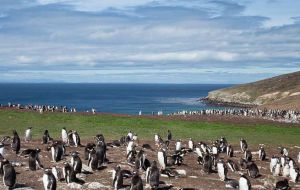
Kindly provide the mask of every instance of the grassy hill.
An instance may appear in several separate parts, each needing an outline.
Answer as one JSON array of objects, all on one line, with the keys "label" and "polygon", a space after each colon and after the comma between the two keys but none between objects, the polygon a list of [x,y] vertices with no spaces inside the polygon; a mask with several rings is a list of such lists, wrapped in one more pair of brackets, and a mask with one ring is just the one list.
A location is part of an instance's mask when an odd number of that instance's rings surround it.
[{"label": "grassy hill", "polygon": [[262,106],[270,108],[293,109],[300,110],[300,72],[296,72],[287,74],[255,82],[235,86],[210,92],[207,98],[211,101],[229,103],[234,103],[247,105],[251,105]]},{"label": "grassy hill", "polygon": [[149,140],[154,140],[154,133],[158,133],[165,139],[168,129],[171,130],[175,139],[179,139],[186,140],[190,137],[197,141],[208,141],[219,138],[222,136],[226,136],[228,140],[238,145],[240,137],[247,139],[251,144],[253,143],[257,145],[261,143],[269,145],[273,143],[276,138],[276,145],[299,145],[300,128],[284,126],[277,124],[230,124],[225,122],[219,123],[214,122],[194,121],[175,120],[133,116],[96,115],[73,114],[55,113],[47,113],[41,114],[34,112],[24,112],[8,110],[0,110],[0,136],[8,135],[12,136],[12,130],[15,129],[19,132],[20,137],[24,137],[25,129],[30,126],[33,127],[33,138],[38,139],[42,139],[42,135],[45,129],[48,129],[51,136],[55,139],[59,139],[62,127],[66,127],[68,130],[73,129],[78,131],[82,139],[93,141],[93,137],[99,133],[103,133],[108,140],[117,139],[126,134],[131,130],[137,133],[140,139]]}]

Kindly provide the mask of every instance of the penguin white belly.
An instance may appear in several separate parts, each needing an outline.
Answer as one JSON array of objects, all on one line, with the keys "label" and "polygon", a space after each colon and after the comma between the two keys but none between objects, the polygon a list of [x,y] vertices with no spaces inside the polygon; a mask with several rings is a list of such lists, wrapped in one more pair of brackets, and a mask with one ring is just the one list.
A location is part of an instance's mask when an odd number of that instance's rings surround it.
[{"label": "penguin white belly", "polygon": [[55,148],[53,147],[51,147],[51,151],[52,159],[55,163]]},{"label": "penguin white belly", "polygon": [[273,171],[274,166],[275,167],[277,163],[277,159],[273,158],[272,157],[270,164],[270,171],[272,174]]},{"label": "penguin white belly", "polygon": [[239,183],[239,190],[249,190],[249,188],[247,180],[244,178],[240,178]]},{"label": "penguin white belly", "polygon": [[283,168],[282,175],[284,177],[288,177],[290,174],[290,167],[287,163]]},{"label": "penguin white belly", "polygon": [[191,141],[189,141],[189,149],[191,149],[192,151],[193,147],[193,142]]},{"label": "penguin white belly", "polygon": [[200,148],[197,147],[196,150],[197,155],[201,157],[203,157],[202,153],[200,149]]},{"label": "penguin white belly", "polygon": [[222,182],[223,181],[225,180],[225,178],[224,165],[222,163],[218,163],[217,166],[218,174]]},{"label": "penguin white belly", "polygon": [[31,130],[27,129],[25,135],[26,140],[25,138],[26,142],[27,141],[31,140]]},{"label": "penguin white belly", "polygon": [[128,144],[127,149],[127,155],[131,150],[132,152],[133,143],[131,140]]},{"label": "penguin white belly", "polygon": [[58,178],[58,174],[57,169],[58,168],[52,167],[52,172],[54,176],[56,179],[56,180],[60,180]]},{"label": "penguin white belly", "polygon": [[296,181],[297,176],[298,174],[295,170],[294,168],[290,168],[290,175],[291,181],[295,183]]},{"label": "penguin white belly", "polygon": [[299,151],[298,158],[298,162],[300,165],[300,153]]},{"label": "penguin white belly", "polygon": [[160,165],[162,169],[165,169],[166,167],[165,162],[164,158],[165,160],[163,152],[158,152],[158,160]]},{"label": "penguin white belly", "polygon": [[0,149],[0,153],[4,158],[5,154],[4,156],[5,152],[4,147],[1,147]]},{"label": "penguin white belly", "polygon": [[43,185],[45,190],[49,189],[47,187],[49,183],[49,179],[47,174],[44,174],[43,177]]},{"label": "penguin white belly", "polygon": [[276,164],[273,174],[275,176],[279,176],[280,172],[280,167],[281,167],[279,163],[277,164]]},{"label": "penguin white belly", "polygon": [[218,153],[217,147],[212,147],[212,154],[217,155]]},{"label": "penguin white belly", "polygon": [[176,144],[176,151],[180,151],[181,149],[181,144],[182,143],[178,142]]},{"label": "penguin white belly", "polygon": [[78,144],[76,134],[75,135],[73,132],[72,137],[75,147],[79,146],[78,145],[77,142]]},{"label": "penguin white belly", "polygon": [[62,134],[60,135],[62,135],[62,139],[64,143],[67,143],[68,141],[68,136],[66,131],[64,130],[62,130]]}]

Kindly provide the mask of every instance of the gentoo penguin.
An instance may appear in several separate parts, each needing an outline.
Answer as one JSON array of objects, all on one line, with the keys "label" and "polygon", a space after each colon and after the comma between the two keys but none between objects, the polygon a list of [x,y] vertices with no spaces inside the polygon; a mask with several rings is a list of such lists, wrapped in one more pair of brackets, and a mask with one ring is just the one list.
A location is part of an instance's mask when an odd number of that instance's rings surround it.
[{"label": "gentoo penguin", "polygon": [[244,153],[244,159],[248,162],[250,162],[252,159],[252,154],[250,150],[246,150]]},{"label": "gentoo penguin", "polygon": [[284,147],[282,148],[281,149],[280,154],[284,156],[288,156],[288,150]]},{"label": "gentoo penguin", "polygon": [[206,154],[203,158],[203,168],[204,172],[209,174],[210,172],[211,174],[213,163],[213,161],[210,155]]},{"label": "gentoo penguin", "polygon": [[137,174],[139,173],[135,173],[133,177],[132,178],[130,188],[130,190],[141,190],[145,189],[143,187],[143,183],[141,177]]},{"label": "gentoo penguin", "polygon": [[283,179],[285,180],[279,181],[277,182],[275,188],[275,190],[286,190],[290,189],[289,184],[287,179]]},{"label": "gentoo penguin", "polygon": [[194,147],[194,143],[192,139],[193,138],[189,138],[188,144],[189,152],[193,152]]},{"label": "gentoo penguin", "polygon": [[89,143],[85,146],[84,153],[84,159],[87,160],[89,159],[89,155],[92,150],[96,145],[93,143]]},{"label": "gentoo penguin", "polygon": [[80,140],[80,138],[78,132],[74,130],[72,133],[72,139],[74,143],[74,146],[77,147],[81,145]]},{"label": "gentoo penguin", "polygon": [[264,161],[266,158],[266,153],[263,146],[261,146],[258,152],[259,154],[258,153],[259,157],[259,160]]},{"label": "gentoo penguin", "polygon": [[168,130],[167,133],[167,140],[170,141],[172,140],[172,134],[170,130]]},{"label": "gentoo penguin", "polygon": [[68,139],[68,134],[66,129],[67,128],[63,127],[61,133],[61,135],[63,143],[68,144],[69,143],[68,141],[69,137]]},{"label": "gentoo penguin", "polygon": [[176,152],[180,152],[182,149],[182,142],[180,138],[177,142],[176,140],[175,150]]},{"label": "gentoo penguin", "polygon": [[72,166],[75,173],[78,174],[76,173],[81,173],[82,167],[82,162],[78,154],[78,152],[74,152],[70,155],[72,156],[71,161],[71,166]]},{"label": "gentoo penguin", "polygon": [[31,140],[32,138],[32,127],[30,127],[26,129],[25,134],[25,142],[27,142]]},{"label": "gentoo penguin", "polygon": [[232,157],[233,157],[234,150],[233,149],[231,145],[228,145],[226,148],[226,152],[227,156]]},{"label": "gentoo penguin", "polygon": [[245,159],[241,158],[239,162],[239,164],[242,170],[247,169],[247,161]]},{"label": "gentoo penguin", "polygon": [[232,172],[234,172],[238,171],[238,167],[234,162],[234,161],[229,159],[229,161],[228,159],[226,163],[228,167]]},{"label": "gentoo penguin", "polygon": [[121,167],[118,165],[113,171],[112,176],[113,182],[113,186],[114,190],[117,190],[123,187],[123,177]]},{"label": "gentoo penguin", "polygon": [[160,175],[159,168],[158,169],[157,164],[155,160],[154,160],[149,168],[147,169],[146,174],[146,183],[148,183],[152,189],[154,189],[158,188],[159,184],[159,179]]},{"label": "gentoo penguin", "polygon": [[248,147],[247,143],[245,139],[241,138],[240,141],[240,147],[243,154],[248,148]]},{"label": "gentoo penguin", "polygon": [[74,171],[72,166],[68,163],[64,163],[63,172],[63,174],[67,184],[74,182],[76,182],[76,173]]},{"label": "gentoo penguin", "polygon": [[161,169],[164,170],[166,169],[167,163],[167,159],[166,152],[164,148],[160,148],[157,155],[158,157],[158,161]]},{"label": "gentoo penguin", "polygon": [[64,149],[63,145],[62,145],[55,141],[55,143],[54,141],[51,147],[51,152],[52,160],[53,162],[57,162],[61,160],[64,153]]},{"label": "gentoo penguin", "polygon": [[5,157],[5,152],[4,145],[1,141],[0,144],[0,155],[1,157]]},{"label": "gentoo penguin", "polygon": [[14,185],[15,187],[16,179],[16,172],[14,168],[10,163],[6,163],[3,167],[3,182],[6,187],[8,187],[8,189],[13,189]]},{"label": "gentoo penguin", "polygon": [[145,159],[145,155],[144,150],[140,150],[137,155],[135,161],[135,168],[136,170],[144,168],[143,166],[144,166]]},{"label": "gentoo penguin", "polygon": [[43,176],[43,182],[44,190],[56,190],[57,184],[56,179],[51,170],[49,169],[45,169]]},{"label": "gentoo penguin", "polygon": [[245,175],[241,175],[240,179],[239,180],[239,190],[251,190],[251,185],[249,180]]},{"label": "gentoo penguin", "polygon": [[98,162],[96,152],[94,149],[92,149],[89,154],[88,166],[93,170],[99,169],[98,168]]},{"label": "gentoo penguin", "polygon": [[38,149],[36,149],[29,154],[29,168],[31,171],[35,171],[41,168],[43,168],[43,166],[42,166],[39,158],[39,154],[41,150],[37,148]]},{"label": "gentoo penguin", "polygon": [[16,152],[16,154],[18,154],[20,150],[20,139],[16,130],[13,130],[13,140],[11,145],[12,149],[12,150]]},{"label": "gentoo penguin", "polygon": [[220,159],[217,164],[218,175],[219,175],[221,181],[225,181],[227,177],[228,169],[226,165],[222,159]]},{"label": "gentoo penguin", "polygon": [[46,130],[45,129],[44,134],[42,138],[42,143],[44,144],[48,144],[51,138],[50,137],[48,130]]},{"label": "gentoo penguin", "polygon": [[257,166],[254,162],[252,162],[248,164],[247,167],[249,177],[254,178],[258,177],[259,175],[259,170]]}]

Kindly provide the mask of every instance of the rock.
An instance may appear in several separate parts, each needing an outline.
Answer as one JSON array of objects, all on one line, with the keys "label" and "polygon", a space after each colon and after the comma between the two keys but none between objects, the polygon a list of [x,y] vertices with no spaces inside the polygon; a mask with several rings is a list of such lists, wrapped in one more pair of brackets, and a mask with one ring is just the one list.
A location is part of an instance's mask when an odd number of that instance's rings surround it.
[{"label": "rock", "polygon": [[98,182],[90,182],[92,183],[88,183],[86,184],[88,189],[97,189],[106,190],[111,189],[109,187],[102,184]]},{"label": "rock", "polygon": [[79,174],[76,174],[76,177],[80,179],[85,180],[86,178],[86,174],[81,173],[77,173]]},{"label": "rock", "polygon": [[90,167],[84,164],[82,164],[82,170],[84,171],[91,172],[92,174],[93,171]]},{"label": "rock", "polygon": [[82,189],[82,185],[75,183],[69,183],[68,186],[69,188],[74,189]]},{"label": "rock", "polygon": [[182,170],[177,169],[179,170],[175,170],[179,175],[181,177],[186,177],[187,176],[186,171],[187,170],[180,169]]}]

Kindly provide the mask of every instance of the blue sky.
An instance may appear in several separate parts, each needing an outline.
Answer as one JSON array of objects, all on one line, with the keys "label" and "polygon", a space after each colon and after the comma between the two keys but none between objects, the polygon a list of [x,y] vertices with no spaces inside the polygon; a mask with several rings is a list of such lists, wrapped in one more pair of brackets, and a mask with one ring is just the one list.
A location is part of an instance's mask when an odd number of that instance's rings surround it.
[{"label": "blue sky", "polygon": [[0,0],[0,82],[84,82],[105,83],[109,82],[144,83],[243,83],[300,70],[300,1],[296,0],[157,0],[29,0]]}]

